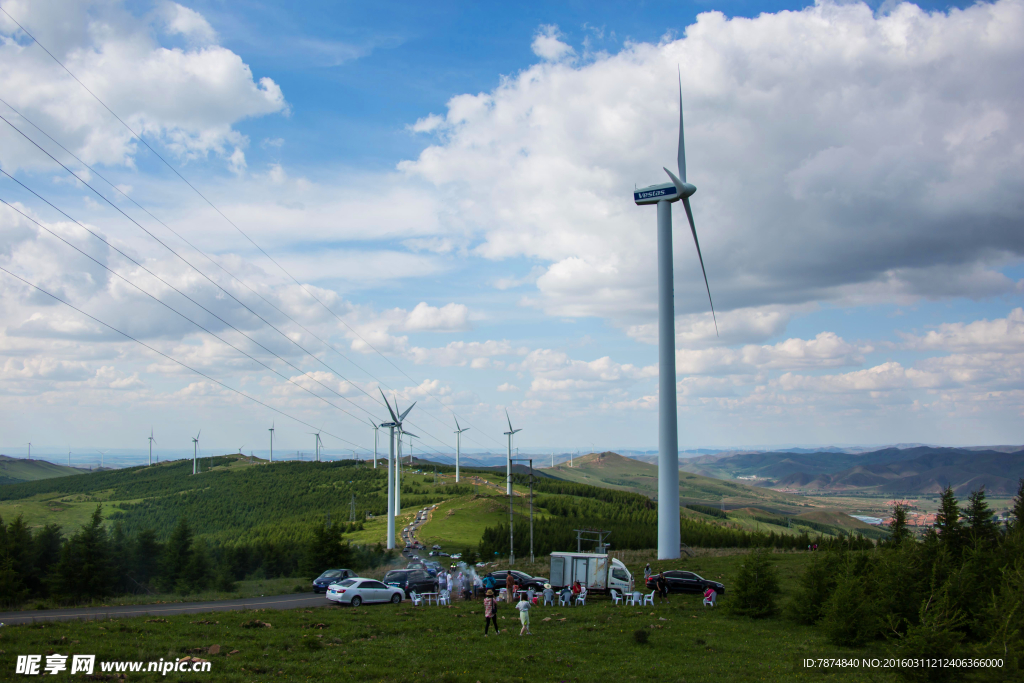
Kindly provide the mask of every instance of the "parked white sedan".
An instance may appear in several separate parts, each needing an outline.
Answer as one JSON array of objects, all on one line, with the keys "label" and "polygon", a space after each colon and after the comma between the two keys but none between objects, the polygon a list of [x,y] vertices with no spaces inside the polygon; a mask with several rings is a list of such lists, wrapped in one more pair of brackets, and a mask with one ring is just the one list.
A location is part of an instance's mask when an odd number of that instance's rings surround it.
[{"label": "parked white sedan", "polygon": [[353,607],[357,607],[364,603],[387,602],[398,604],[404,599],[404,593],[402,589],[388,586],[376,580],[363,578],[351,578],[329,586],[326,595],[327,599],[342,604],[349,604]]}]

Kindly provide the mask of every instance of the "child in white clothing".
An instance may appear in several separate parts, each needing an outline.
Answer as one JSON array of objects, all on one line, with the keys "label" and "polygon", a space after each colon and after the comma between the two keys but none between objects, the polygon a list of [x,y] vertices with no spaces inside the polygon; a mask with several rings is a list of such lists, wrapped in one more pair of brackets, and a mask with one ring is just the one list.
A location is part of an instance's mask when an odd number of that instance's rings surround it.
[{"label": "child in white clothing", "polygon": [[520,636],[525,635],[523,634],[532,635],[529,629],[529,611],[532,604],[526,600],[521,600],[516,606],[520,613],[520,618],[522,625]]}]

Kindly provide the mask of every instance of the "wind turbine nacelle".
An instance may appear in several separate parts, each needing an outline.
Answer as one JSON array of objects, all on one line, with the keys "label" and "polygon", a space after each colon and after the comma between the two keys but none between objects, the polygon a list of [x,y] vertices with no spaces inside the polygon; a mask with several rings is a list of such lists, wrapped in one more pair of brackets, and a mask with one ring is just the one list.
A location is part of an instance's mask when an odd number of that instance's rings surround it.
[{"label": "wind turbine nacelle", "polygon": [[681,190],[673,183],[665,183],[641,188],[634,191],[634,200],[637,205],[641,205],[656,204],[661,201],[675,202],[685,197],[692,195],[696,190],[695,186],[685,183],[681,183]]}]

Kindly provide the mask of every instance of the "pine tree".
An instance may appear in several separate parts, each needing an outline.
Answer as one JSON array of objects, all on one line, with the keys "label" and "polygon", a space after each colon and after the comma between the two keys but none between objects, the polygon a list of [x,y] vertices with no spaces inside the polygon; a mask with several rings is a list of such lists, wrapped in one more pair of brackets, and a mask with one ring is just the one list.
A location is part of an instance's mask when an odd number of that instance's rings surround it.
[{"label": "pine tree", "polygon": [[984,488],[971,492],[968,506],[964,513],[965,529],[966,535],[974,547],[983,547],[995,542],[998,532],[998,528],[994,519],[994,513],[987,505]]},{"label": "pine tree", "polygon": [[61,549],[64,539],[60,526],[54,522],[46,525],[33,536],[32,561],[32,567],[33,590],[40,595],[46,595],[48,591],[48,585],[45,579],[49,574],[51,570],[60,560]]},{"label": "pine tree", "polygon": [[777,610],[775,599],[781,591],[776,567],[770,560],[768,552],[764,550],[754,550],[742,564],[736,582],[736,588],[731,602],[733,612],[755,618],[762,618],[774,615]]},{"label": "pine tree", "polygon": [[185,576],[187,568],[192,558],[193,542],[193,536],[192,531],[185,517],[181,516],[165,546],[162,555],[161,569],[158,584],[163,592],[170,592],[176,589],[180,580]]},{"label": "pine tree", "polygon": [[1016,530],[1018,533],[1024,531],[1024,478],[1020,478],[1018,485],[1018,490],[1011,507],[1009,519],[1011,530]]},{"label": "pine tree", "polygon": [[913,537],[907,523],[907,516],[908,508],[905,502],[901,501],[894,501],[892,507],[890,530],[890,542],[893,547],[899,547],[900,544]]},{"label": "pine tree", "polygon": [[951,487],[947,485],[941,494],[940,507],[936,514],[934,526],[942,543],[954,557],[958,557],[962,548],[963,538],[963,529],[958,502]]},{"label": "pine tree", "polygon": [[146,588],[158,574],[162,549],[157,540],[155,531],[151,529],[143,529],[136,537],[132,546],[131,577],[139,585]]}]

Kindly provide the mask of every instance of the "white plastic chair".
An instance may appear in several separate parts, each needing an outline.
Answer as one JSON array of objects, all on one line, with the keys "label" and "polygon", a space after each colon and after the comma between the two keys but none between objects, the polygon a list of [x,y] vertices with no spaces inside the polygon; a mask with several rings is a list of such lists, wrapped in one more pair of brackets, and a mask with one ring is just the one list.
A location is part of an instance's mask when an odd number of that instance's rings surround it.
[{"label": "white plastic chair", "polygon": [[635,606],[640,606],[642,603],[642,596],[639,591],[634,591],[634,592],[627,594],[625,601],[626,605]]},{"label": "white plastic chair", "polygon": [[585,606],[586,599],[587,597],[587,593],[586,589],[583,589],[576,599],[576,604],[579,605],[581,604]]},{"label": "white plastic chair", "polygon": [[563,593],[559,593],[559,606],[569,606],[571,598],[566,598]]},{"label": "white plastic chair", "polygon": [[649,605],[654,606],[654,601],[655,591],[652,591],[649,595],[643,596],[643,605]]},{"label": "white plastic chair", "polygon": [[423,603],[423,598],[414,591],[410,592],[410,598],[412,602],[413,606],[421,606]]},{"label": "white plastic chair", "polygon": [[615,590],[611,588],[610,593],[615,605],[618,605],[623,602],[622,596]]},{"label": "white plastic chair", "polygon": [[705,597],[703,600],[703,605],[706,606],[715,607],[716,605],[717,591],[713,591],[710,597]]},{"label": "white plastic chair", "polygon": [[441,591],[438,597],[438,605],[451,605],[450,591],[445,590]]}]

